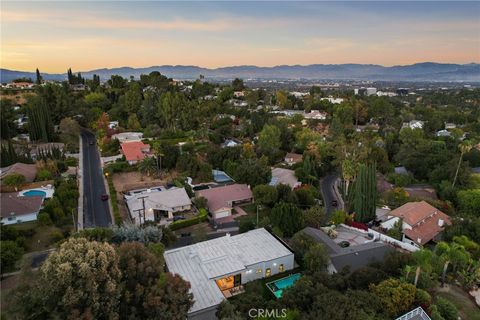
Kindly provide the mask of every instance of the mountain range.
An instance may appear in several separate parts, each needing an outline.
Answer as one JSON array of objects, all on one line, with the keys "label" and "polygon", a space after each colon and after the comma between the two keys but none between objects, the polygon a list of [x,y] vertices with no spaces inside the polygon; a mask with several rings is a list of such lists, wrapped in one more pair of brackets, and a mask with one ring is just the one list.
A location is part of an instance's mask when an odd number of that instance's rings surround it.
[{"label": "mountain range", "polygon": [[[388,67],[371,64],[323,64],[301,65],[282,65],[271,67],[262,67],[247,65],[224,67],[210,69],[196,66],[170,65],[153,66],[142,68],[122,67],[109,69],[105,68],[81,72],[83,77],[92,78],[94,74],[100,75],[101,80],[107,80],[113,75],[119,75],[126,78],[133,76],[138,79],[141,74],[147,74],[153,71],[157,71],[169,77],[176,79],[196,79],[202,74],[206,79],[217,80],[225,80],[237,77],[245,79],[279,79],[334,80],[360,80],[383,81],[419,81],[444,82],[457,81],[480,82],[480,64],[476,63],[464,64],[452,64],[427,62],[408,65],[401,65]],[[4,83],[23,77],[35,79],[35,72],[27,72],[4,69],[0,69],[0,81]],[[66,80],[66,73],[54,74],[42,73],[42,77],[46,80]]]}]

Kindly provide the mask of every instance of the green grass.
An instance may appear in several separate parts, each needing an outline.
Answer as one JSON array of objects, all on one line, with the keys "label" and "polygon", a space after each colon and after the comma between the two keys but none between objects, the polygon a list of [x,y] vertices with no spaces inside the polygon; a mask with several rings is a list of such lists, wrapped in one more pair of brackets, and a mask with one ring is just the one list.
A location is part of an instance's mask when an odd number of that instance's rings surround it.
[{"label": "green grass", "polygon": [[450,285],[449,290],[447,291],[439,291],[442,289],[438,288],[436,290],[436,296],[445,298],[456,306],[459,312],[459,316],[463,319],[476,320],[480,320],[480,314],[479,309],[471,299],[472,299],[467,293],[457,286]]}]

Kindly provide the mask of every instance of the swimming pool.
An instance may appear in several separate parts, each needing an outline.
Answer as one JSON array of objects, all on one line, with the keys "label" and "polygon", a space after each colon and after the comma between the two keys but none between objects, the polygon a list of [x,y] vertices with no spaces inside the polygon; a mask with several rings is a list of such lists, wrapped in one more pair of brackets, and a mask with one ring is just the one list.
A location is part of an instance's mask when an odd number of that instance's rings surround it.
[{"label": "swimming pool", "polygon": [[45,198],[47,194],[46,193],[46,192],[39,190],[30,190],[23,193],[23,196],[29,197],[34,196],[42,196],[40,197]]},{"label": "swimming pool", "polygon": [[267,283],[267,286],[277,298],[281,298],[282,296],[283,290],[290,287],[294,285],[294,284],[301,276],[300,272],[281,279]]}]

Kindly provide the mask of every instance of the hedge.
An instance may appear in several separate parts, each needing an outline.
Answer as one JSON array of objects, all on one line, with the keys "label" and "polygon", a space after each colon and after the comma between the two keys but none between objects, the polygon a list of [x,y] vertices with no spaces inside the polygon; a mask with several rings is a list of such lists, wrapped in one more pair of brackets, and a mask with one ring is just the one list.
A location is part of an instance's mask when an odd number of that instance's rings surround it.
[{"label": "hedge", "polygon": [[208,213],[207,210],[203,208],[199,210],[199,214],[197,216],[190,219],[185,220],[181,220],[175,221],[169,225],[170,230],[172,230],[172,231],[187,227],[203,222],[207,220]]},{"label": "hedge", "polygon": [[119,210],[117,199],[117,195],[113,182],[112,176],[108,174],[107,179],[107,180],[109,188],[110,197],[114,216],[115,223],[116,225],[120,225],[122,223],[122,219]]}]

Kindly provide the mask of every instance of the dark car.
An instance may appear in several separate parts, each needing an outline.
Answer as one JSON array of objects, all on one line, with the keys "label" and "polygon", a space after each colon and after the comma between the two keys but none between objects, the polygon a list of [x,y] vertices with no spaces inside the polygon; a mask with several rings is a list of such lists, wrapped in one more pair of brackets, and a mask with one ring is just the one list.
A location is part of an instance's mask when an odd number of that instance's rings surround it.
[{"label": "dark car", "polygon": [[174,221],[184,220],[186,218],[183,216],[174,216],[173,218],[173,222]]},{"label": "dark car", "polygon": [[94,142],[93,141],[89,141],[89,145],[94,145]]},{"label": "dark car", "polygon": [[333,207],[337,207],[338,205],[338,204],[337,200],[333,200],[332,199],[331,204]]},{"label": "dark car", "polygon": [[110,197],[106,194],[102,194],[104,195],[101,195],[101,200],[103,201],[107,201],[109,198]]}]

